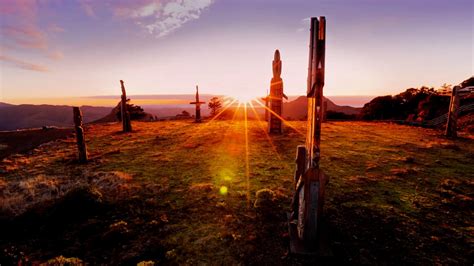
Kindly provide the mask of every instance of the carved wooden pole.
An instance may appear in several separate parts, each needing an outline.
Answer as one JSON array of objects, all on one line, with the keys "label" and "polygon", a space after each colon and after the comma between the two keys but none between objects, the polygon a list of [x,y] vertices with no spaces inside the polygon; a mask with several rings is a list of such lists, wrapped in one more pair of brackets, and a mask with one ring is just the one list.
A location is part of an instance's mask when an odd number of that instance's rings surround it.
[{"label": "carved wooden pole", "polygon": [[128,110],[127,111],[127,106],[126,101],[127,103],[127,98],[123,80],[120,80],[122,93],[121,98],[121,116],[123,128],[123,132],[131,132],[132,130],[130,114]]},{"label": "carved wooden pole", "polygon": [[205,102],[201,102],[199,98],[199,92],[198,87],[196,84],[196,89],[195,102],[190,102],[190,104],[195,104],[195,122],[198,123],[202,122],[201,117],[201,110],[200,106],[201,104],[205,104]]},{"label": "carved wooden pole", "polygon": [[[298,182],[303,176],[306,170],[306,149],[305,145],[298,145],[297,148],[296,156],[295,160],[296,166],[294,174],[294,182],[295,188],[294,186],[295,191],[298,190]],[[299,198],[298,197],[298,193],[295,193],[292,200],[291,204],[293,212],[291,213],[290,220],[297,220],[298,218],[298,202]]]},{"label": "carved wooden pole", "polygon": [[327,120],[327,108],[328,104],[327,101],[324,101],[323,104],[322,122],[326,122]]},{"label": "carved wooden pole", "polygon": [[269,97],[267,94],[267,97],[265,99],[265,121],[268,121],[269,114],[268,110],[269,106]]},{"label": "carved wooden pole", "polygon": [[281,119],[282,115],[282,107],[283,97],[287,99],[287,96],[283,92],[283,82],[281,78],[281,74],[282,62],[280,59],[280,53],[277,49],[274,54],[274,59],[272,63],[273,76],[271,80],[270,90],[269,101],[270,108],[272,112],[269,114],[268,127],[269,133],[274,133],[278,134],[282,133],[282,123]]},{"label": "carved wooden pole", "polygon": [[295,184],[295,188],[296,190],[296,185],[301,176],[303,175],[306,169],[305,167],[306,163],[306,147],[303,145],[298,145],[297,148],[296,156],[295,160],[296,166],[294,177]]},{"label": "carved wooden pole", "polygon": [[73,117],[75,129],[77,146],[78,148],[78,161],[81,163],[86,163],[88,159],[83,127],[82,126],[82,114],[79,108],[80,107],[73,107]]},{"label": "carved wooden pole", "polygon": [[[292,206],[293,212],[290,218],[289,224],[290,242],[290,251],[293,253],[306,254],[322,254],[325,245],[322,236],[325,233],[321,226],[325,194],[325,187],[328,181],[328,177],[323,172],[320,168],[320,159],[321,123],[323,114],[323,93],[325,70],[325,53],[326,25],[324,17],[317,18],[312,16],[311,21],[307,88],[308,111],[308,118],[306,142],[305,146],[297,146],[297,165],[294,178],[298,178],[295,188],[295,193]],[[300,168],[303,163],[303,169]]]},{"label": "carved wooden pole", "polygon": [[319,168],[320,152],[321,126],[323,98],[323,93],[325,70],[325,18],[321,16],[319,21],[317,18],[312,18],[311,23],[312,33],[312,37],[310,41],[310,57],[308,75],[308,87],[307,91],[308,103],[308,129],[306,143],[308,155],[308,161],[307,159],[308,168],[312,167]]},{"label": "carved wooden pole", "polygon": [[457,137],[457,120],[459,108],[460,100],[458,89],[459,91],[460,87],[459,86],[455,86],[454,88],[453,86],[452,93],[450,103],[447,120],[446,130],[445,134],[447,137],[451,137],[453,138]]}]

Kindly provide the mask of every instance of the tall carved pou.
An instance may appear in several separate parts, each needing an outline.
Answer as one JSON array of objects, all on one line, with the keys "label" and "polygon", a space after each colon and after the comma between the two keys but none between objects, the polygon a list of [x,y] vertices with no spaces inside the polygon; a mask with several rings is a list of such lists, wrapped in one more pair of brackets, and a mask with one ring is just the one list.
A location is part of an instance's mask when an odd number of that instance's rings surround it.
[{"label": "tall carved pou", "polygon": [[312,17],[311,20],[307,88],[308,112],[307,134],[305,146],[301,145],[297,146],[297,152],[295,178],[295,192],[292,203],[292,207],[293,211],[290,217],[289,223],[290,239],[290,249],[291,253],[321,256],[327,256],[331,253],[326,236],[328,231],[324,226],[323,211],[325,196],[325,188],[330,178],[320,168],[321,151],[320,147],[321,141],[321,129],[323,102],[323,91],[325,75],[326,22],[325,17]]},{"label": "tall carved pou", "polygon": [[287,96],[283,93],[283,82],[281,78],[282,61],[280,59],[280,55],[279,50],[276,50],[274,54],[274,59],[272,65],[273,72],[273,76],[271,80],[269,100],[270,110],[270,114],[268,122],[269,133],[274,133],[278,134],[282,133],[282,107],[283,97],[287,100]]}]

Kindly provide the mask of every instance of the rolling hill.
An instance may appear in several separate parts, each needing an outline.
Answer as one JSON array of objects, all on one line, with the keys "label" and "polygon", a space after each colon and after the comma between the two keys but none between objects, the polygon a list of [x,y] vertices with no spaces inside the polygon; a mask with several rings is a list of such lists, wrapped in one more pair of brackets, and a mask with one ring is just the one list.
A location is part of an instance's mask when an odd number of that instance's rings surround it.
[{"label": "rolling hill", "polygon": [[[73,125],[72,106],[40,105],[30,105],[30,104],[14,105],[0,103],[0,130],[4,131],[7,130],[11,130],[31,128],[37,128],[45,126],[53,126],[64,127]],[[103,117],[110,112],[111,108],[105,107],[82,106],[81,108],[83,115],[84,122],[87,123]]]},{"label": "rolling hill", "polygon": [[[72,107],[65,105],[38,105],[26,104],[16,105],[0,102],[0,131],[35,128],[46,126],[52,126],[63,127],[72,126]],[[194,107],[187,104],[153,104],[151,105],[141,105],[147,114],[161,118],[166,118],[173,117],[185,110],[193,114],[194,112]],[[84,123],[97,122],[109,122],[114,120],[114,117],[110,115],[113,107],[81,106],[83,114]],[[305,96],[300,96],[294,100],[284,103],[283,108],[283,117],[299,120],[305,117],[307,110],[307,101]],[[350,115],[359,113],[360,108],[345,106],[340,106],[326,98],[328,102],[328,110],[332,111],[341,112]],[[202,115],[206,116],[209,115],[209,110],[206,106],[202,108]],[[185,98],[192,99],[192,95],[181,95],[180,98]],[[259,113],[263,113],[263,109],[256,105],[256,109]],[[132,99],[140,99],[146,96],[131,96]],[[210,97],[210,95],[205,95],[206,102]],[[254,116],[250,112],[249,117]]]},{"label": "rolling hill", "polygon": [[[300,120],[305,118],[307,114],[307,98],[304,96],[300,96],[294,100],[283,104],[283,115],[285,119],[294,120]],[[324,97],[324,99],[327,103],[328,111],[340,112],[349,115],[356,115],[360,113],[361,108],[359,108],[348,106],[341,106],[337,105],[328,98]]]}]

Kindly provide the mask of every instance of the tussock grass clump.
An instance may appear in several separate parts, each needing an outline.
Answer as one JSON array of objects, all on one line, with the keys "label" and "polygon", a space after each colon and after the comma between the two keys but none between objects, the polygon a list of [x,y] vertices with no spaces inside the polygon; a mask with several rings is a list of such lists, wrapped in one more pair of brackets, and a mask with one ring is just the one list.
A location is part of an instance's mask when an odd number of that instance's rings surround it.
[{"label": "tussock grass clump", "polygon": [[81,266],[86,265],[83,261],[78,258],[72,257],[68,258],[61,255],[62,256],[59,256],[49,260],[41,265],[44,266]]},{"label": "tussock grass clump", "polygon": [[137,262],[137,266],[153,266],[157,264],[153,261],[142,261],[138,263]]},{"label": "tussock grass clump", "polygon": [[44,175],[39,175],[37,176],[21,180],[6,182],[2,180],[0,183],[0,212],[12,215],[17,215],[22,213],[27,209],[36,203],[50,200],[58,197],[61,192],[68,191],[72,188],[72,183],[68,182],[61,184],[60,178],[56,177],[48,177]]},{"label": "tussock grass clump", "polygon": [[78,218],[82,216],[86,217],[90,213],[98,211],[102,207],[103,199],[103,194],[94,187],[85,185],[81,185],[72,189],[64,195],[64,197],[58,199],[54,206],[54,215],[63,219],[69,219]]},{"label": "tussock grass clump", "polygon": [[130,232],[128,223],[122,220],[120,221],[119,221],[109,225],[109,230],[104,233],[102,237],[102,241],[104,241],[108,243],[108,244],[112,244],[120,242],[122,242],[129,237]]},{"label": "tussock grass clump", "polygon": [[71,191],[75,189],[87,187],[92,187],[105,196],[107,200],[112,201],[128,196],[132,195],[138,186],[132,183],[132,177],[127,173],[116,171],[106,172],[85,173],[85,177],[77,177],[76,179],[60,176],[55,176],[39,175],[29,178],[7,182],[3,179],[0,179],[0,213],[6,216],[14,216],[19,215],[38,203],[45,202],[61,198]]},{"label": "tussock grass clump", "polygon": [[271,210],[275,205],[276,198],[276,194],[273,190],[269,189],[261,189],[256,192],[256,199],[254,203],[254,207],[257,211],[262,212],[266,212]]},{"label": "tussock grass clump", "polygon": [[205,193],[211,192],[214,188],[213,184],[209,183],[197,183],[199,184],[194,184],[189,187],[189,191],[192,192],[207,192]]}]

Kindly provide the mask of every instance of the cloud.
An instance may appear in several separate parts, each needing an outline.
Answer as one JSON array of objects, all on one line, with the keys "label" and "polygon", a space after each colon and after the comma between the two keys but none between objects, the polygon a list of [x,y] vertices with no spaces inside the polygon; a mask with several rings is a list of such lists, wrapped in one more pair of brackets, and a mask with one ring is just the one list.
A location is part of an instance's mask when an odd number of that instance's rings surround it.
[{"label": "cloud", "polygon": [[[25,51],[37,53],[51,59],[57,60],[63,57],[62,53],[56,49],[52,50],[48,36],[64,32],[64,29],[57,25],[52,23],[47,26],[41,27],[39,23],[40,19],[40,15],[39,8],[47,5],[49,0],[2,0],[0,3],[0,14],[2,17],[0,28],[2,36],[2,46],[9,49],[4,49],[3,53],[8,52],[20,51],[21,52]],[[19,68],[44,72],[48,70],[45,66],[29,63],[8,55],[3,54],[1,58],[2,61],[6,61]]]},{"label": "cloud", "polygon": [[301,19],[300,24],[301,26],[295,30],[298,32],[305,32],[309,30],[309,26],[310,26],[311,17],[308,17]]},{"label": "cloud", "polygon": [[51,24],[50,26],[49,24],[48,30],[49,32],[56,33],[60,33],[65,32],[65,29],[61,27],[56,24]]},{"label": "cloud", "polygon": [[28,20],[34,18],[36,18],[37,6],[37,5],[36,1],[28,0],[3,0],[1,1],[0,2],[0,14],[5,15],[12,15],[21,14],[25,16],[24,19]]},{"label": "cloud", "polygon": [[[82,9],[86,14],[86,15],[90,17],[94,17],[95,19],[96,15],[94,9],[94,1],[88,0],[78,0],[78,2]],[[100,1],[96,1],[96,3],[98,2]]]},{"label": "cloud", "polygon": [[37,27],[37,13],[38,9],[36,1],[26,0],[6,0],[4,1],[0,1],[0,15],[2,15],[1,30],[2,34],[7,41],[24,48],[44,49],[47,45],[45,34]]},{"label": "cloud", "polygon": [[[203,11],[212,5],[213,0],[102,0],[76,0],[78,5],[87,16],[95,18],[108,14],[120,20],[130,21],[147,32],[158,38],[165,36],[177,30],[187,23],[200,18]],[[0,26],[2,37],[2,46],[9,54],[18,51],[26,51],[38,53],[49,59],[56,60],[61,60],[64,56],[50,41],[55,35],[65,32],[64,28],[47,20],[44,16],[43,10],[47,9],[52,0],[0,0],[0,14],[2,18]],[[0,60],[7,61],[20,68],[38,71],[47,71],[46,67],[26,62],[4,54]],[[58,4],[63,2],[57,0]]]},{"label": "cloud", "polygon": [[39,30],[35,25],[27,24],[26,25],[8,26],[2,24],[2,33],[12,42],[18,46],[23,48],[46,49],[48,45],[46,35],[43,31]]},{"label": "cloud", "polygon": [[146,18],[154,15],[162,9],[162,1],[153,1],[147,0],[145,1],[138,1],[126,3],[115,3],[112,8],[114,15],[118,17],[125,18]]},{"label": "cloud", "polygon": [[89,17],[96,18],[103,15],[110,14],[116,18],[124,20],[129,20],[143,29],[147,32],[159,38],[168,35],[181,27],[188,22],[199,18],[204,10],[212,5],[215,0],[136,0],[132,1],[128,0],[77,0],[77,2],[84,13]]},{"label": "cloud", "polygon": [[48,72],[48,68],[45,66],[40,65],[27,62],[19,59],[4,55],[0,55],[0,60],[3,61],[7,62],[16,67],[27,70],[42,72]]},{"label": "cloud", "polygon": [[64,58],[64,54],[61,51],[57,50],[55,51],[51,51],[53,52],[48,53],[47,57],[54,60],[60,60]]},{"label": "cloud", "polygon": [[199,18],[202,12],[212,4],[214,0],[137,0],[139,1],[111,2],[110,4],[114,15],[122,19],[131,20],[151,34],[152,34],[159,38],[167,35],[173,32],[188,22]]}]

